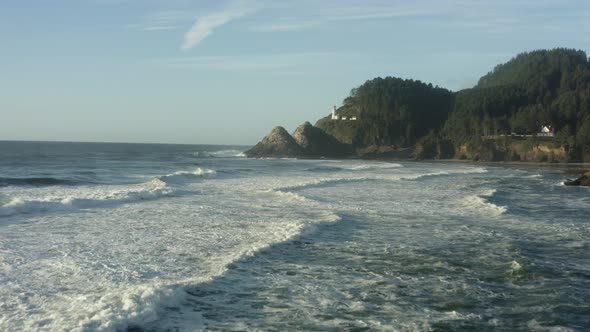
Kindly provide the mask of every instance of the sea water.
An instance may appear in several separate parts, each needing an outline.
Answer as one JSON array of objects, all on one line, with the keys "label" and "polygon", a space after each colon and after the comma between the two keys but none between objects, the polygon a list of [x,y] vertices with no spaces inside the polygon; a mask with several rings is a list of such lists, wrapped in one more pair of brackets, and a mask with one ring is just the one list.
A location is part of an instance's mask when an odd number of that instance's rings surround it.
[{"label": "sea water", "polygon": [[342,331],[354,330],[415,331],[590,331],[590,190],[562,186],[563,174],[556,170],[505,168],[481,165],[347,160],[246,159],[242,155],[243,147],[180,145],[0,142],[0,331],[199,331],[203,330]]}]

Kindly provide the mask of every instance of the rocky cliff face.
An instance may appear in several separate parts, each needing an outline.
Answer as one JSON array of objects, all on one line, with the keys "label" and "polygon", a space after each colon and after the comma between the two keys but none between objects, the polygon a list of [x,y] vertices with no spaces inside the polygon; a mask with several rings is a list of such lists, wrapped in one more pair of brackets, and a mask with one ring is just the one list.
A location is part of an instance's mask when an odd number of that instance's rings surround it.
[{"label": "rocky cliff face", "polygon": [[303,150],[306,157],[318,157],[339,158],[351,156],[354,152],[350,145],[342,143],[332,136],[328,134],[323,130],[312,125],[308,122],[305,122],[294,131],[293,136],[295,140]]},{"label": "rocky cliff face", "polygon": [[487,141],[476,147],[463,144],[457,147],[454,158],[478,161],[506,161],[529,162],[551,162],[566,163],[571,161],[572,157],[566,147],[556,145],[552,143],[543,143],[533,144],[526,142],[512,142],[506,143],[491,141]]},{"label": "rocky cliff face", "polygon": [[279,126],[272,129],[272,131],[257,144],[252,148],[244,152],[247,157],[262,158],[269,157],[274,158],[297,157],[301,157],[303,154],[303,150],[299,144],[294,139],[284,128]]},{"label": "rocky cliff face", "polygon": [[333,158],[343,158],[353,156],[354,152],[350,145],[344,144],[322,130],[306,122],[297,128],[294,132],[292,137],[283,127],[276,127],[260,142],[251,149],[245,152],[246,156],[252,158],[261,158],[268,157],[277,158],[286,157],[309,158],[318,158],[322,157]]},{"label": "rocky cliff face", "polygon": [[590,170],[586,170],[580,177],[574,180],[569,180],[564,182],[564,185],[569,186],[583,186],[590,187]]},{"label": "rocky cliff face", "polygon": [[459,159],[477,161],[557,162],[561,163],[586,161],[583,156],[579,156],[565,146],[560,145],[551,140],[539,141],[534,140],[500,139],[495,140],[491,139],[475,141],[475,143],[463,144],[456,146],[449,140],[434,137],[422,140],[412,147],[402,148],[392,145],[372,145],[354,148],[350,143],[343,142],[329,133],[320,128],[313,126],[310,122],[305,122],[296,129],[291,136],[283,127],[276,127],[264,139],[251,149],[245,152],[246,157],[261,158],[281,158],[285,157],[298,158],[341,158],[356,157],[366,159],[416,159],[420,160],[437,159]]}]

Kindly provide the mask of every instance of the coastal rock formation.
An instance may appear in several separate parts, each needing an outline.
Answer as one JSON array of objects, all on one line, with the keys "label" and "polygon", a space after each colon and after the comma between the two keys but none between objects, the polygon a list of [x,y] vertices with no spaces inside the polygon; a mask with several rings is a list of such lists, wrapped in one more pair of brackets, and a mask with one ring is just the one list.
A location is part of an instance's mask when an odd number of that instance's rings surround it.
[{"label": "coastal rock formation", "polygon": [[296,158],[318,158],[322,157],[335,158],[344,158],[354,155],[354,151],[351,146],[340,142],[335,138],[322,130],[312,125],[307,121],[295,130],[292,137],[283,127],[276,127],[254,147],[244,153],[247,157],[262,158],[266,157],[277,158],[287,157]]},{"label": "coastal rock formation", "polygon": [[366,159],[414,159],[415,149],[413,148],[401,148],[394,146],[371,145],[357,150],[357,154],[359,158]]},{"label": "coastal rock formation", "polygon": [[328,134],[323,130],[313,126],[310,122],[305,122],[296,129],[292,135],[295,140],[303,150],[304,156],[310,158],[320,157],[337,158],[347,157],[353,155],[353,150],[350,145],[342,143],[332,136]]},{"label": "coastal rock formation", "polygon": [[295,140],[283,127],[278,126],[278,127],[273,128],[271,132],[252,148],[244,152],[245,155],[250,158],[259,158],[270,157],[274,158],[295,157],[299,157],[303,155],[303,150],[299,144]]},{"label": "coastal rock formation", "polygon": [[574,180],[569,180],[564,182],[564,185],[569,186],[585,186],[590,187],[590,170],[586,170],[580,177]]},{"label": "coastal rock formation", "polygon": [[462,144],[456,147],[455,152],[455,158],[465,160],[492,162],[541,162],[564,163],[578,160],[574,152],[567,147],[548,140],[544,142],[536,142],[531,139],[528,140],[508,137],[503,138],[479,140],[474,140],[469,144]]}]

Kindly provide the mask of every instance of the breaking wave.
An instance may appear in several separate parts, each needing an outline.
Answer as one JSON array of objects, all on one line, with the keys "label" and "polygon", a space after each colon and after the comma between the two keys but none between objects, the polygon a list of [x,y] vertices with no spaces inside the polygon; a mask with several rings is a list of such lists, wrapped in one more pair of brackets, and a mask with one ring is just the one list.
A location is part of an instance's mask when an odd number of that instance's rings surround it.
[{"label": "breaking wave", "polygon": [[352,177],[346,178],[332,178],[320,179],[294,184],[294,185],[276,188],[277,191],[282,191],[282,192],[286,191],[297,190],[308,188],[319,187],[339,184],[342,183],[346,183],[364,181],[369,181],[378,179],[373,177]]},{"label": "breaking wave", "polygon": [[385,174],[372,174],[368,176],[336,177],[321,178],[309,181],[303,182],[288,186],[277,188],[275,189],[282,191],[298,190],[307,188],[320,187],[354,182],[369,181],[389,181],[412,180],[417,180],[422,178],[458,174],[470,174],[485,173],[488,171],[484,168],[469,168],[467,169],[460,169],[449,171],[440,171],[427,173],[409,174],[398,173],[383,175]]},{"label": "breaking wave", "polygon": [[[140,330],[151,322],[158,320],[160,313],[168,308],[174,308],[179,311],[193,309],[186,306],[187,300],[198,295],[198,287],[226,273],[232,264],[241,259],[255,255],[261,251],[275,244],[294,240],[301,236],[314,231],[319,223],[335,223],[341,221],[341,217],[337,213],[326,211],[320,215],[318,222],[287,226],[273,232],[263,241],[250,242],[231,253],[226,253],[216,259],[211,259],[217,262],[214,267],[205,274],[174,282],[159,282],[148,284],[130,286],[126,285],[121,289],[113,289],[98,300],[92,308],[85,308],[93,314],[82,316],[78,324],[85,330],[116,331],[138,328]],[[75,310],[80,306],[88,305],[85,300],[80,303],[70,305],[71,310]],[[113,303],[119,304],[113,307]]]},{"label": "breaking wave", "polygon": [[82,190],[74,190],[39,198],[15,197],[4,197],[0,203],[0,217],[4,217],[19,214],[65,211],[72,211],[99,207],[103,207],[139,201],[152,200],[175,195],[180,192],[174,185],[188,184],[201,179],[215,177],[216,173],[214,170],[198,168],[194,171],[180,171],[157,177],[147,182],[133,185],[87,187]]},{"label": "breaking wave", "polygon": [[403,165],[395,163],[382,163],[378,164],[370,164],[354,166],[347,169],[351,170],[373,170],[386,169],[399,168],[404,167]]},{"label": "breaking wave", "polygon": [[467,196],[461,199],[459,204],[463,210],[470,212],[474,212],[478,214],[482,214],[488,216],[497,217],[506,213],[508,209],[504,206],[500,206],[493,203],[489,202],[489,198],[490,198],[496,193],[496,189],[492,189],[477,195],[473,195]]},{"label": "breaking wave", "polygon": [[244,157],[243,151],[239,150],[231,149],[226,149],[228,150],[210,151],[199,151],[192,154],[196,157],[203,158],[221,158],[240,157]]},{"label": "breaking wave", "polygon": [[173,195],[176,191],[174,188],[169,187],[162,181],[156,179],[144,184],[126,187],[126,189],[114,190],[106,190],[94,189],[90,191],[82,192],[77,192],[80,196],[50,196],[39,199],[31,199],[19,197],[8,197],[4,198],[4,204],[0,206],[0,216],[9,216],[17,214],[24,214],[57,211],[68,211],[108,206],[132,202],[147,200],[151,200]]},{"label": "breaking wave", "polygon": [[166,183],[175,184],[180,184],[190,182],[201,179],[206,178],[215,177],[216,171],[208,169],[203,169],[199,168],[194,171],[179,171],[169,174],[158,177],[159,180]]},{"label": "breaking wave", "polygon": [[271,192],[281,197],[291,200],[303,202],[304,201],[308,201],[308,200],[305,196],[295,193],[287,191],[275,190],[269,190],[269,192]]}]

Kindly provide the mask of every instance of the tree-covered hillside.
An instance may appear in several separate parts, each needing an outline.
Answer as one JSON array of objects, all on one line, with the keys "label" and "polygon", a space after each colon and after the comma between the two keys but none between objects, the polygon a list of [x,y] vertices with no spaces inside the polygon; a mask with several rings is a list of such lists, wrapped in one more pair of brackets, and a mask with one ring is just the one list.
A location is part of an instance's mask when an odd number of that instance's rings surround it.
[{"label": "tree-covered hillside", "polygon": [[564,147],[569,155],[567,160],[590,159],[590,63],[585,52],[577,50],[560,48],[551,50],[540,50],[520,54],[504,64],[500,64],[480,79],[476,86],[456,93],[418,81],[390,77],[373,79],[352,90],[338,110],[339,115],[348,117],[357,116],[357,121],[332,120],[329,116],[318,121],[316,125],[340,140],[359,148],[370,146],[387,146],[408,147],[420,142],[436,142],[440,148],[440,141],[451,142],[457,151],[462,146],[480,146],[487,140],[512,134],[535,135],[542,126],[551,126],[557,135],[551,139],[551,145]]},{"label": "tree-covered hillside", "polygon": [[444,123],[453,107],[453,93],[448,90],[413,80],[407,80],[391,77],[371,79],[357,88],[353,89],[337,112],[341,116],[347,117],[356,116],[357,121],[332,120],[329,116],[318,121],[316,125],[339,139],[356,147],[363,147],[373,145],[386,145],[409,146],[415,143],[422,137],[431,131],[440,129]]},{"label": "tree-covered hillside", "polygon": [[523,134],[536,134],[542,126],[552,126],[557,133],[558,139],[571,145],[588,145],[590,122],[590,64],[584,51],[566,49],[536,51],[520,54],[508,62],[497,66],[493,71],[482,77],[476,87],[458,92],[456,96],[456,106],[445,126],[444,134],[460,144],[476,136],[497,135],[514,133]]}]

